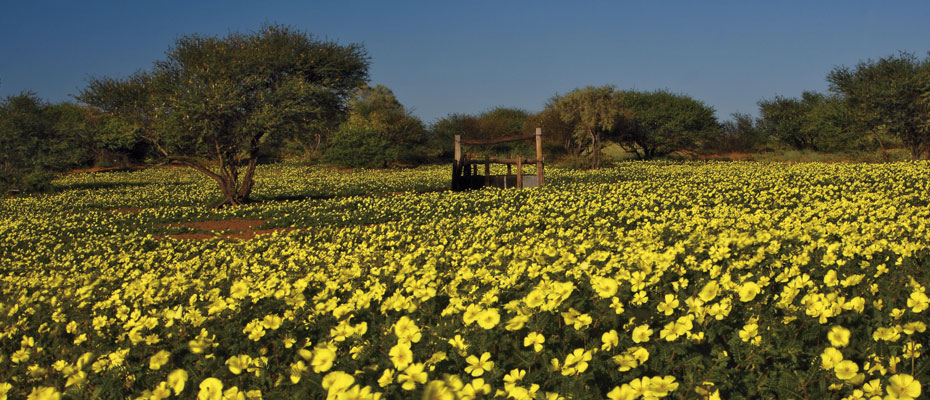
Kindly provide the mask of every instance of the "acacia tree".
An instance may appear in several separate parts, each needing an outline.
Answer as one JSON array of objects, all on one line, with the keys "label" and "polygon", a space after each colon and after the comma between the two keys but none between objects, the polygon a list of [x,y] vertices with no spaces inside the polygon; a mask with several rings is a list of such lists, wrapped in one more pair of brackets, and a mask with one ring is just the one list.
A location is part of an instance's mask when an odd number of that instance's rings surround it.
[{"label": "acacia tree", "polygon": [[334,42],[317,40],[308,34],[280,25],[268,25],[253,33],[234,33],[224,37],[192,35],[179,38],[164,60],[157,61],[152,71],[137,73],[126,79],[102,78],[90,80],[88,87],[77,96],[79,100],[128,121],[136,133],[148,140],[159,154],[171,162],[187,166],[208,175],[217,182],[225,198],[216,206],[241,204],[248,201],[260,152],[265,146],[289,136],[305,135],[332,130],[344,116],[347,100],[354,89],[367,81],[368,57],[360,44],[340,45]]},{"label": "acacia tree", "polygon": [[574,127],[573,132],[573,137],[576,143],[582,143],[590,139],[590,144],[588,154],[591,160],[591,167],[598,168],[600,164],[603,137],[616,130],[617,126],[630,116],[620,104],[621,93],[617,91],[614,86],[606,85],[601,87],[588,86],[584,88],[576,89],[562,96],[557,95],[552,104],[563,122]]},{"label": "acacia tree", "polygon": [[650,159],[681,150],[692,150],[711,138],[719,136],[720,128],[713,108],[688,96],[661,91],[645,92],[626,91],[620,97],[621,107],[630,113],[627,123],[619,129],[618,142],[625,150],[635,153],[640,159]]},{"label": "acacia tree", "polygon": [[830,84],[830,90],[844,98],[861,130],[871,131],[875,136],[887,132],[897,136],[909,149],[914,158],[930,155],[930,83],[930,59],[920,60],[910,53],[901,53],[896,56],[891,56],[874,61],[861,62],[853,68],[839,66],[829,73],[827,80]]}]

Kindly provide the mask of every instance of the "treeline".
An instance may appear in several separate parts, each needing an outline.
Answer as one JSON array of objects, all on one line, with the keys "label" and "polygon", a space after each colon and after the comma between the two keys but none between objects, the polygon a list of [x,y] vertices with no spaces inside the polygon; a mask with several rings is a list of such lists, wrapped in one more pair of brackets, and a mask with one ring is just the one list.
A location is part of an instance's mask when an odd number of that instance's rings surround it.
[{"label": "treeline", "polygon": [[126,128],[107,118],[100,112],[91,107],[67,102],[51,104],[29,91],[0,99],[0,157],[0,189],[9,190],[42,191],[49,188],[49,182],[57,172],[94,165],[127,165],[143,162],[148,152],[145,142],[126,134]]},{"label": "treeline", "polygon": [[[653,159],[674,154],[688,156],[737,152],[763,152],[787,149],[839,153],[881,151],[887,160],[887,149],[906,148],[915,159],[930,158],[930,58],[922,60],[907,52],[879,59],[861,62],[853,67],[838,67],[828,73],[829,93],[806,91],[795,97],[776,96],[758,101],[758,118],[747,114],[733,114],[728,121],[718,122],[713,108],[689,96],[665,90],[653,91],[620,90],[613,86],[590,86],[555,95],[547,101],[543,110],[535,113],[515,108],[497,107],[478,114],[454,113],[426,125],[408,113],[387,87],[364,88],[350,103],[348,120],[319,148],[322,161],[343,166],[370,166],[410,165],[428,162],[445,162],[452,158],[452,141],[455,134],[474,139],[490,139],[533,132],[537,126],[543,129],[546,155],[569,165],[596,168],[603,164],[603,148],[614,143],[634,159]],[[530,143],[504,143],[480,150],[493,154],[533,153]]]},{"label": "treeline", "polygon": [[[361,45],[341,46],[286,27],[270,26],[250,35],[237,34],[224,38],[190,36],[181,38],[167,60],[156,62],[153,71],[137,73],[125,79],[95,78],[75,98],[79,103],[50,104],[29,91],[0,100],[0,178],[2,189],[43,190],[55,172],[97,165],[127,166],[156,162],[178,162],[209,174],[209,168],[230,164],[229,174],[213,176],[223,188],[226,180],[234,203],[237,191],[249,192],[237,168],[251,171],[259,160],[295,159],[334,166],[357,167],[407,166],[451,161],[453,135],[483,140],[542,130],[547,158],[577,167],[598,168],[604,164],[604,148],[613,143],[633,159],[653,159],[673,154],[690,155],[734,152],[760,152],[786,148],[830,152],[873,151],[905,147],[915,159],[930,157],[930,60],[903,53],[849,67],[838,67],[828,73],[829,93],[804,92],[798,97],[776,97],[758,101],[758,118],[739,113],[720,123],[713,108],[687,95],[666,90],[650,91],[620,90],[613,86],[589,86],[551,97],[539,113],[501,106],[476,115],[455,113],[426,124],[405,108],[387,86],[367,84],[368,59]],[[482,150],[494,154],[533,153],[529,143],[508,143]],[[312,65],[330,65],[325,74]],[[197,70],[207,62],[222,66]]]}]

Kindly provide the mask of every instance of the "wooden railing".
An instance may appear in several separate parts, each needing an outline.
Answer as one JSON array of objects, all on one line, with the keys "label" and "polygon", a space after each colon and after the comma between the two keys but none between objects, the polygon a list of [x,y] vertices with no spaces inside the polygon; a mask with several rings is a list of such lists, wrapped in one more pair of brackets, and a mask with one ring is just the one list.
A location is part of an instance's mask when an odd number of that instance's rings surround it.
[{"label": "wooden railing", "polygon": [[[507,164],[507,174],[502,176],[493,176],[495,182],[499,180],[503,182],[503,187],[508,187],[507,183],[512,176],[510,167],[516,165],[515,187],[524,188],[524,182],[523,165],[528,164],[535,164],[536,168],[535,182],[532,186],[544,186],[544,163],[542,152],[541,128],[536,128],[535,134],[511,136],[485,140],[463,139],[457,134],[454,138],[454,158],[452,184],[452,190],[463,190],[477,188],[483,186],[492,186],[492,175],[490,175],[490,164]],[[462,144],[477,145],[488,145],[534,139],[535,139],[536,149],[536,159],[524,159],[519,154],[515,159],[505,158],[491,158],[487,156],[482,159],[469,159],[467,155],[462,153]],[[478,165],[484,165],[484,180],[480,179],[477,169]]]}]

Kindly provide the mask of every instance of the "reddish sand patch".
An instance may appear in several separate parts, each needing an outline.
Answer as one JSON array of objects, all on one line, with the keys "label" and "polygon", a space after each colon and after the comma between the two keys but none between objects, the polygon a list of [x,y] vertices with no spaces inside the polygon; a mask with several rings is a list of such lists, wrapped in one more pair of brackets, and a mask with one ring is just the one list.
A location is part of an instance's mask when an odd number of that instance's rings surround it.
[{"label": "reddish sand patch", "polygon": [[698,155],[697,158],[703,160],[718,160],[722,159],[735,160],[747,160],[751,158],[753,154],[749,153],[735,152],[731,152],[727,153],[723,153],[704,155]]},{"label": "reddish sand patch", "polygon": [[296,230],[299,228],[284,228],[254,229],[257,227],[269,221],[265,219],[231,219],[229,220],[201,221],[180,223],[165,225],[169,227],[184,227],[196,229],[199,232],[195,232],[176,234],[170,234],[166,237],[183,240],[203,240],[220,237],[219,238],[235,240],[249,240],[261,235],[271,234],[275,232],[279,232]]},{"label": "reddish sand patch", "polygon": [[185,227],[209,231],[237,231],[250,230],[257,226],[261,225],[269,221],[265,219],[254,219],[250,220],[246,219],[231,219],[229,220],[201,221],[170,224],[167,227]]}]

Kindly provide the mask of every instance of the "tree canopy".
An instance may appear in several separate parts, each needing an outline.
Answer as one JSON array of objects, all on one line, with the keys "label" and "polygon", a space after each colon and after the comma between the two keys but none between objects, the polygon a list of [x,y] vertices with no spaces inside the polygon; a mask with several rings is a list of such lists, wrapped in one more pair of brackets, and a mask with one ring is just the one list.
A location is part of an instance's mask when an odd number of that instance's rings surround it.
[{"label": "tree canopy", "polygon": [[391,164],[414,162],[421,158],[424,151],[422,147],[427,140],[425,127],[421,121],[410,113],[398,100],[390,89],[382,85],[377,85],[373,87],[366,86],[357,90],[348,102],[349,116],[328,140],[325,158],[328,162],[342,166],[357,167],[381,167]]},{"label": "tree canopy", "polygon": [[852,68],[844,66],[835,68],[827,77],[831,91],[841,96],[850,108],[852,115],[860,129],[878,134],[886,132],[898,137],[908,148],[915,159],[930,155],[930,58],[920,60],[911,53],[901,53],[874,61],[870,60],[861,62]]},{"label": "tree canopy", "polygon": [[247,202],[252,189],[253,178],[261,148],[288,136],[307,135],[331,130],[344,119],[347,102],[354,90],[367,82],[369,60],[361,44],[341,45],[335,42],[318,40],[303,32],[279,25],[268,25],[253,33],[232,33],[225,37],[190,35],[179,38],[164,60],[157,61],[151,71],[143,71],[124,79],[95,77],[76,98],[118,118],[151,143],[160,155],[169,161],[193,168],[211,177],[218,183],[225,199],[217,205],[233,205]]},{"label": "tree canopy", "polygon": [[601,159],[602,141],[607,135],[616,130],[618,125],[631,115],[620,105],[620,93],[611,84],[599,87],[589,86],[582,88],[576,89],[564,95],[557,95],[551,102],[552,106],[557,112],[563,123],[572,126],[573,140],[578,145],[589,140],[588,155],[591,161],[591,167],[599,168]]},{"label": "tree canopy", "polygon": [[619,130],[618,143],[628,151],[632,152],[642,159],[650,159],[677,151],[694,149],[720,134],[720,126],[717,122],[713,108],[688,96],[661,90],[652,92],[626,91],[622,93],[620,104],[629,114],[629,122]]}]

